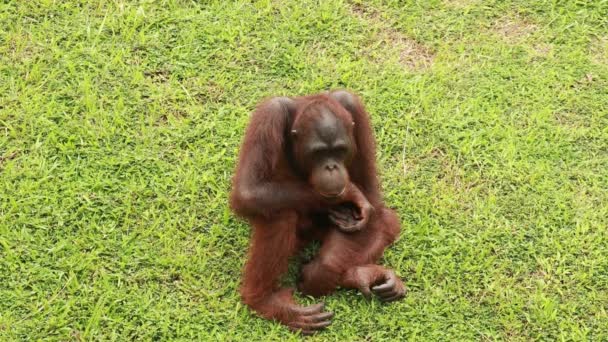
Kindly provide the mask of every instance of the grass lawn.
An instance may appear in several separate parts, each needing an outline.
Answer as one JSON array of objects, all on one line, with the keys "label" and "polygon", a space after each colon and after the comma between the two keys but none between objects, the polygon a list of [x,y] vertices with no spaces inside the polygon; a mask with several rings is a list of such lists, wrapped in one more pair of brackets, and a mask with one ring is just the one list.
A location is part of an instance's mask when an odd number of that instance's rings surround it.
[{"label": "grass lawn", "polygon": [[[39,1],[5,1],[0,4],[0,340],[259,340],[300,339],[280,325],[258,318],[239,302],[238,288],[249,239],[249,226],[229,213],[227,196],[242,134],[255,103],[270,95],[301,95],[334,88],[348,88],[360,94],[372,116],[378,144],[378,160],[386,202],[398,211],[402,224],[401,238],[386,252],[383,261],[405,278],[410,293],[402,302],[386,305],[345,290],[322,299],[336,315],[332,327],[310,339],[322,341],[443,340],[608,340],[608,2],[519,0],[345,1],[57,1]],[[299,296],[300,303],[312,303],[316,300]]]}]

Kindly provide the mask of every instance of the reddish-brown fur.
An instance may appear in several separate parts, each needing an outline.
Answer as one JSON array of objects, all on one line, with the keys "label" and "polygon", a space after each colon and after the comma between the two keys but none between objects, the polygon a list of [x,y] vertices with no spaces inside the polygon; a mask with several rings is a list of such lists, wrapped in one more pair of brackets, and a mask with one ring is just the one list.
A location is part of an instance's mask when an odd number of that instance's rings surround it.
[{"label": "reddish-brown fur", "polygon": [[[253,228],[248,262],[245,267],[241,294],[244,302],[265,318],[277,320],[294,330],[311,333],[330,324],[331,314],[323,311],[322,304],[303,307],[294,302],[291,295],[293,290],[279,287],[279,279],[288,270],[288,259],[313,240],[321,240],[321,246],[317,256],[303,267],[298,287],[303,293],[316,296],[328,294],[339,287],[360,289],[367,297],[372,293],[387,301],[401,298],[404,293],[404,286],[394,272],[376,264],[387,246],[395,240],[400,230],[398,218],[393,211],[385,207],[381,198],[375,163],[375,145],[368,115],[359,99],[354,95],[345,91],[292,98],[272,98],[261,103],[252,115],[242,146],[230,201],[232,209],[239,215],[248,219]],[[312,215],[332,205],[314,192],[297,170],[289,153],[289,133],[291,126],[303,109],[313,102],[321,103],[342,119],[354,121],[354,133],[356,153],[348,169],[349,178],[375,209],[364,229],[353,233],[346,233]]]}]

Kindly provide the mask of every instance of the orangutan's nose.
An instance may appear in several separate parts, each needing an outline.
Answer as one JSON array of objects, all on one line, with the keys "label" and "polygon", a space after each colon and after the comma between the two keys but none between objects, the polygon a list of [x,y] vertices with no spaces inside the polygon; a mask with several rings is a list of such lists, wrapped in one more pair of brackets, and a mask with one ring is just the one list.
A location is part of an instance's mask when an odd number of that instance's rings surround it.
[{"label": "orangutan's nose", "polygon": [[332,171],[338,168],[337,164],[335,163],[329,163],[331,164],[327,164],[325,168],[327,169],[325,170]]}]

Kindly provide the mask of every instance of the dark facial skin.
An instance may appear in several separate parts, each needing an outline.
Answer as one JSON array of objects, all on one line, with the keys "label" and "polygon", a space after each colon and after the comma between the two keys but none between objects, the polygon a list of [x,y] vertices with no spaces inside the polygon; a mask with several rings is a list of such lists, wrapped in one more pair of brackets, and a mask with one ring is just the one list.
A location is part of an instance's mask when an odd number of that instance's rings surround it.
[{"label": "dark facial skin", "polygon": [[296,157],[300,162],[300,167],[304,170],[313,189],[322,196],[328,198],[337,198],[343,194],[349,182],[349,177],[347,168],[352,156],[352,133],[345,123],[327,108],[322,108],[310,123],[309,127],[294,127],[293,136]]}]

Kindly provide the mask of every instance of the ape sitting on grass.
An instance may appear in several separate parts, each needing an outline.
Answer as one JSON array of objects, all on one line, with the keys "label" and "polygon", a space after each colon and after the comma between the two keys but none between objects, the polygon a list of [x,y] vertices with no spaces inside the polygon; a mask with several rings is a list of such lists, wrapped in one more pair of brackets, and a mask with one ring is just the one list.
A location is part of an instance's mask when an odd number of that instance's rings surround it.
[{"label": "ape sitting on grass", "polygon": [[373,294],[385,302],[403,298],[405,291],[402,281],[392,271],[376,264],[385,248],[395,240],[400,230],[398,218],[393,211],[385,207],[381,198],[375,164],[375,145],[368,115],[358,97],[346,91],[335,91],[316,95],[290,98],[276,97],[262,102],[253,113],[242,145],[230,200],[232,209],[251,223],[253,230],[248,262],[245,267],[241,293],[244,302],[263,317],[280,321],[291,329],[310,334],[329,325],[333,314],[323,311],[323,303],[304,307],[296,304],[292,297],[292,289],[279,287],[279,279],[288,270],[288,259],[314,240],[321,241],[320,250],[314,259],[303,267],[298,287],[304,294],[318,296],[328,294],[338,287],[359,289],[367,298]]}]

